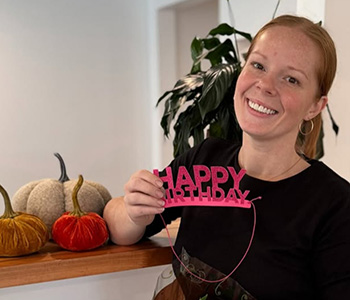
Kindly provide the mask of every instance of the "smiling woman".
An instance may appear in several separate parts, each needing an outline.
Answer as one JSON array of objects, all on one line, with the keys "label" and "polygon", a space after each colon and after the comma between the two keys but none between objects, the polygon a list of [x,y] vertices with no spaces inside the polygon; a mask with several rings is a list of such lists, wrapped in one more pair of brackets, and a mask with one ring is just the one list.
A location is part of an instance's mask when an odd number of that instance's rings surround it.
[{"label": "smiling woman", "polygon": [[[247,54],[248,59],[253,54],[249,62],[253,64],[254,68],[261,70],[265,70],[263,65],[259,64],[259,61],[265,62],[268,58],[254,46],[260,40],[268,48],[269,42],[265,42],[266,39],[276,43],[270,47],[270,62],[272,57],[275,62],[275,56],[280,55],[281,67],[285,67],[283,80],[295,86],[295,92],[300,92],[308,90],[310,83],[312,95],[305,95],[313,102],[314,106],[320,106],[314,108],[313,115],[303,118],[304,122],[300,122],[298,127],[303,129],[299,132],[296,146],[299,153],[303,153],[312,158],[316,156],[316,145],[320,131],[322,122],[321,116],[318,112],[323,109],[328,100],[327,96],[333,82],[335,76],[337,64],[337,57],[334,42],[324,28],[317,26],[305,18],[296,19],[292,17],[287,17],[283,18],[276,18],[264,26],[257,34],[252,42]],[[291,62],[281,55],[277,47],[278,46],[295,53],[290,53]],[[290,40],[296,43],[295,47],[290,47]],[[268,34],[268,28],[270,28],[276,32]],[[306,124],[311,124],[311,129],[310,127],[305,131],[304,127],[309,126]],[[254,63],[254,55],[260,59]],[[308,49],[313,49],[313,52],[304,52]],[[271,28],[277,25],[280,26],[277,28]],[[307,131],[309,134],[302,134]]]},{"label": "smiling woman", "polygon": [[[302,144],[297,143],[297,137],[308,132],[299,133],[299,124],[313,120],[315,136],[319,135],[317,119],[328,100],[328,93],[336,70],[336,55],[333,41],[324,29],[305,18],[287,15],[283,15],[273,20],[261,29],[255,37],[248,52],[247,61],[238,79],[234,96],[235,112],[243,133],[242,144],[215,138],[208,138],[173,160],[165,170],[156,175],[144,170],[135,173],[126,184],[124,198],[112,199],[106,206],[104,214],[114,243],[134,243],[144,236],[151,236],[163,228],[162,218],[167,224],[181,216],[181,222],[174,249],[173,270],[186,299],[197,300],[207,295],[211,299],[236,299],[233,295],[243,295],[247,299],[277,299],[281,300],[350,298],[350,184],[321,162],[312,159],[314,144],[306,138]],[[164,201],[174,183],[168,178],[176,178],[176,182],[193,181],[198,183],[201,178],[206,178],[196,190],[206,192],[207,197],[214,186],[227,196],[232,188],[246,192],[245,197],[251,204],[244,207],[214,207],[199,203],[195,206],[168,207]],[[223,169],[235,170],[235,174],[244,174],[237,187],[234,179],[224,175],[211,177],[197,171],[205,168],[213,170]],[[194,183],[177,193],[192,198],[199,195],[191,195]],[[328,47],[320,46],[319,40],[326,40]]]},{"label": "smiling woman", "polygon": [[[300,122],[314,119],[320,113],[327,103],[328,99],[325,93],[319,96],[318,69],[318,63],[321,58],[320,52],[314,42],[307,37],[303,32],[294,28],[279,25],[260,32],[257,36],[248,55],[247,62],[240,75],[237,83],[234,101],[236,114],[244,135],[242,150],[256,139],[264,139],[269,140],[269,151],[278,153],[283,149],[285,154],[290,154],[288,162],[276,165],[271,161],[271,170],[266,174],[269,178],[275,172],[282,172],[284,168],[296,161],[298,155],[291,146],[295,144]],[[310,153],[304,153],[304,147],[299,147],[296,151],[309,157],[313,157],[315,150]],[[298,172],[305,168],[307,164],[300,164],[294,171]],[[289,46],[292,39],[294,47]],[[279,147],[278,151],[274,151],[274,147]],[[314,129],[317,136],[319,132]],[[312,145],[314,149],[317,145]]]}]

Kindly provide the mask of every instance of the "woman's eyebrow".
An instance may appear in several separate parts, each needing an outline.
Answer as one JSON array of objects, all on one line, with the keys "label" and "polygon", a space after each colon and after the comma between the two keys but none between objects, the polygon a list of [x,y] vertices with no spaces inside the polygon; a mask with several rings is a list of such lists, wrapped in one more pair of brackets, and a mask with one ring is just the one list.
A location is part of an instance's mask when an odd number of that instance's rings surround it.
[{"label": "woman's eyebrow", "polygon": [[254,55],[252,54],[258,55],[266,59],[267,59],[267,56],[256,50],[252,51],[250,55]]},{"label": "woman's eyebrow", "polygon": [[309,79],[307,75],[302,69],[296,68],[292,66],[289,66],[288,64],[287,68],[293,71],[299,72],[300,73],[307,79]]},{"label": "woman's eyebrow", "polygon": [[[309,79],[307,75],[303,70],[290,65],[287,65],[287,69],[301,73],[306,79]],[[267,56],[260,52],[256,50],[250,53],[252,54],[249,55],[256,55],[260,56],[265,59],[267,59]]]}]

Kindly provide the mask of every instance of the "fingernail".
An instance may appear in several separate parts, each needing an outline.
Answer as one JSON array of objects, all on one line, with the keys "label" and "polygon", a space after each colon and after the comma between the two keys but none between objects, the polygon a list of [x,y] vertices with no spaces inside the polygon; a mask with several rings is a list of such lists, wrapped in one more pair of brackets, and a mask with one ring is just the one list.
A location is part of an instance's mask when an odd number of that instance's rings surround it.
[{"label": "fingernail", "polygon": [[160,200],[159,202],[158,200],[158,204],[161,206],[164,206],[165,205],[165,201]]},{"label": "fingernail", "polygon": [[156,180],[156,184],[158,187],[162,187],[163,186],[163,182],[160,180]]},{"label": "fingernail", "polygon": [[157,197],[161,198],[165,195],[161,192],[163,191],[157,190],[156,193]]}]

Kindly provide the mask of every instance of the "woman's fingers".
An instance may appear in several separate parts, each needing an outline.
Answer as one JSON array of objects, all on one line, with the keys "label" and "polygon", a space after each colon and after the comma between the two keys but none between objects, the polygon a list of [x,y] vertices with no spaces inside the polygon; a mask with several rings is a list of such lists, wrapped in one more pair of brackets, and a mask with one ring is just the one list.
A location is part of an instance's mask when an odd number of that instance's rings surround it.
[{"label": "woman's fingers", "polygon": [[135,223],[142,224],[149,224],[154,219],[154,215],[163,212],[165,203],[163,199],[165,193],[162,181],[157,176],[146,170],[141,170],[132,175],[124,187],[125,192],[124,201],[127,212],[129,216]]},{"label": "woman's fingers", "polygon": [[126,183],[124,187],[125,193],[142,192],[140,193],[146,194],[152,196],[156,198],[162,198],[164,195],[164,188],[162,187],[163,183],[162,182],[157,176],[153,174],[148,171],[143,170],[138,172],[131,176],[130,180]]},{"label": "woman's fingers", "polygon": [[156,208],[160,208],[164,206],[165,203],[161,196],[159,199],[158,197],[154,197],[150,195],[144,193],[134,192],[135,193],[130,193],[124,196],[124,201],[125,201],[127,205],[134,206],[147,206]]}]

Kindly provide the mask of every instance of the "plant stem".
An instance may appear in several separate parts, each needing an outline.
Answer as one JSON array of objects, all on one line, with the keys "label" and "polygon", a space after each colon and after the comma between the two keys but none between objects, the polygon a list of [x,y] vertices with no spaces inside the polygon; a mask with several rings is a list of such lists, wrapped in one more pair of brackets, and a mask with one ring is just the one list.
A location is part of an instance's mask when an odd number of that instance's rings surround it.
[{"label": "plant stem", "polygon": [[4,199],[5,207],[5,211],[4,213],[0,218],[1,219],[13,218],[19,215],[15,212],[12,207],[8,194],[4,188],[0,185],[0,192],[2,195]]},{"label": "plant stem", "polygon": [[63,183],[70,180],[66,172],[66,167],[63,159],[59,153],[54,153],[55,156],[59,159],[61,171],[61,175],[59,179],[58,180],[62,183]]},{"label": "plant stem", "polygon": [[80,205],[78,201],[77,195],[82,185],[84,180],[82,175],[79,175],[78,181],[76,185],[75,185],[72,193],[73,207],[73,211],[69,214],[79,217],[80,217],[86,214],[81,210]]}]

